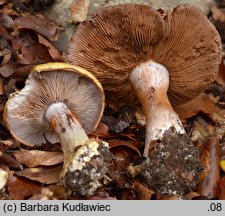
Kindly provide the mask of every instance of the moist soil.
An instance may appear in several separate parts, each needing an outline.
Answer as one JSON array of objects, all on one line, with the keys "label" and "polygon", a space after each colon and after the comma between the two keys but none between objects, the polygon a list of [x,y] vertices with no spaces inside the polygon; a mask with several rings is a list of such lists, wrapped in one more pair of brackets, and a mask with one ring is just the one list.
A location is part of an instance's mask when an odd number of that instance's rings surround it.
[{"label": "moist soil", "polygon": [[174,134],[170,131],[164,132],[164,137],[150,150],[148,158],[142,162],[140,174],[149,187],[154,189],[161,194],[172,194],[181,196],[195,189],[196,186],[199,180],[199,175],[203,170],[203,166],[201,165],[198,151],[191,141],[189,137],[185,134]]}]

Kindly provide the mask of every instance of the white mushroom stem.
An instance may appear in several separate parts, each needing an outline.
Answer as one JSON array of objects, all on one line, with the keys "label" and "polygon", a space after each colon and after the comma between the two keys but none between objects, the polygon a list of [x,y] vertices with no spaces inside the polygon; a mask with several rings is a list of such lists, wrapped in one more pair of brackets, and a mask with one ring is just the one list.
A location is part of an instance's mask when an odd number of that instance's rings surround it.
[{"label": "white mushroom stem", "polygon": [[75,148],[80,145],[84,145],[89,139],[81,125],[75,116],[68,108],[65,104],[61,102],[57,102],[50,105],[46,111],[45,114],[46,119],[50,122],[50,126],[56,133],[61,143],[62,148],[64,153],[65,161],[71,157],[74,153]]},{"label": "white mushroom stem", "polygon": [[154,145],[155,141],[162,139],[165,131],[170,130],[174,127],[175,133],[184,134],[185,131],[178,116],[173,109],[168,99],[167,95],[167,91],[169,87],[169,74],[167,69],[162,65],[151,60],[136,66],[130,74],[130,79],[143,108],[143,111],[146,117],[146,133],[145,144],[144,155],[147,156],[150,149]]}]

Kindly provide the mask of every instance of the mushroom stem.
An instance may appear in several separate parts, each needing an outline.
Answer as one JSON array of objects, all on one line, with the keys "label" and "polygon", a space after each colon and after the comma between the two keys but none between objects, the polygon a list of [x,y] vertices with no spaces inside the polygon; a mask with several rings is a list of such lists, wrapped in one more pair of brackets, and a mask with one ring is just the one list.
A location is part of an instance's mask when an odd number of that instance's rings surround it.
[{"label": "mushroom stem", "polygon": [[97,189],[103,185],[106,180],[111,158],[111,154],[107,143],[102,142],[89,139],[81,125],[75,116],[68,108],[65,104],[61,102],[57,102],[50,105],[46,111],[45,116],[49,123],[51,128],[55,131],[59,138],[64,154],[64,162],[62,170],[60,175],[61,181],[66,189],[68,193],[73,193],[78,195],[87,196],[93,195]]},{"label": "mushroom stem", "polygon": [[167,95],[167,91],[169,87],[169,74],[167,69],[162,65],[151,60],[136,66],[130,74],[130,79],[143,108],[143,111],[146,117],[146,133],[144,155],[147,156],[149,151],[154,145],[155,141],[162,140],[165,131],[170,130],[174,130],[174,133],[184,134],[185,131],[178,116],[172,107],[168,99]]},{"label": "mushroom stem", "polygon": [[57,102],[50,105],[46,111],[45,116],[49,123],[51,128],[55,131],[59,138],[64,153],[64,157],[70,157],[72,153],[73,154],[76,147],[80,145],[84,145],[89,139],[81,125],[75,116],[68,108],[65,104],[61,102]]}]

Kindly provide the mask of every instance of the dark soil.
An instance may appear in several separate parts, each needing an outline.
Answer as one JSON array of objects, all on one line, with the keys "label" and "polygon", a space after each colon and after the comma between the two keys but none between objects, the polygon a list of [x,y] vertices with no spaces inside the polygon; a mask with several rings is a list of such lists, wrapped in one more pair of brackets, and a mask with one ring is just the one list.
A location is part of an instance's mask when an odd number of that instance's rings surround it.
[{"label": "dark soil", "polygon": [[155,148],[150,151],[149,156],[142,164],[141,169],[141,175],[150,188],[152,188],[161,194],[166,194],[183,195],[195,189],[197,183],[198,183],[200,174],[203,170],[203,166],[201,165],[199,157],[199,153],[195,146],[192,143],[189,137],[185,134],[175,134],[175,135],[168,131],[164,135],[162,141],[157,144]]},{"label": "dark soil", "polygon": [[107,182],[107,177],[106,177],[109,172],[110,162],[112,156],[107,146],[103,144],[99,144],[98,150],[98,154],[93,154],[93,153],[88,146],[83,154],[79,155],[79,160],[80,164],[83,164],[83,168],[81,169],[74,170],[68,169],[68,172],[65,174],[64,183],[65,184],[67,189],[72,190],[67,192],[69,193],[84,196],[89,196],[94,194],[96,188],[99,188]]}]

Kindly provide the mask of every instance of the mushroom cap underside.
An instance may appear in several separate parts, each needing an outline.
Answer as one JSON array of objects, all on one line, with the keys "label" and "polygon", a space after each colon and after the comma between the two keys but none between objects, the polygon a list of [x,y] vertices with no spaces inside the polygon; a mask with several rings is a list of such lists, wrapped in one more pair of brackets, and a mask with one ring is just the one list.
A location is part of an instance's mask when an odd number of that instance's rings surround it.
[{"label": "mushroom cap underside", "polygon": [[27,80],[24,88],[20,91],[13,94],[6,104],[4,114],[4,120],[12,135],[21,142],[27,145],[38,145],[49,142],[51,143],[55,143],[59,141],[57,136],[54,131],[50,128],[49,123],[45,117],[45,112],[49,105],[56,102],[60,102],[64,103],[80,122],[85,131],[88,133],[92,132],[97,126],[101,118],[104,108],[105,102],[104,93],[100,84],[94,76],[84,69],[64,63],[48,63],[34,67]]},{"label": "mushroom cap underside", "polygon": [[175,105],[180,105],[192,99],[207,88],[214,78],[218,70],[221,57],[221,53],[222,47],[219,34],[212,23],[208,19],[200,10],[190,5],[180,5],[166,15],[148,6],[143,5],[126,4],[101,9],[93,16],[91,20],[83,22],[73,36],[69,45],[69,51],[68,58],[70,62],[90,70],[99,80],[102,84],[108,98],[113,101],[125,101],[133,104],[137,104],[137,99],[131,83],[129,81],[129,74],[136,66],[148,60],[153,60],[165,66],[168,70],[170,74],[170,85],[168,93],[170,101]]}]

